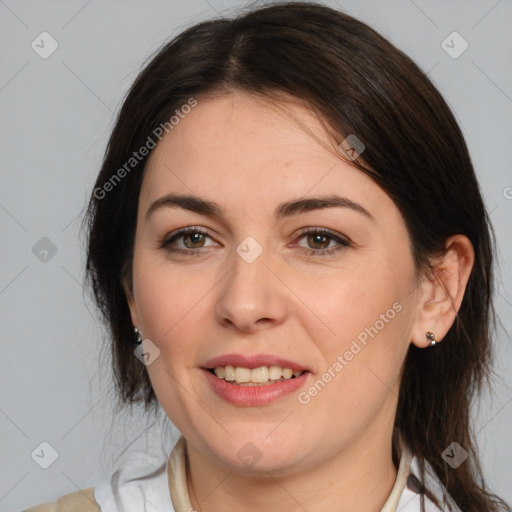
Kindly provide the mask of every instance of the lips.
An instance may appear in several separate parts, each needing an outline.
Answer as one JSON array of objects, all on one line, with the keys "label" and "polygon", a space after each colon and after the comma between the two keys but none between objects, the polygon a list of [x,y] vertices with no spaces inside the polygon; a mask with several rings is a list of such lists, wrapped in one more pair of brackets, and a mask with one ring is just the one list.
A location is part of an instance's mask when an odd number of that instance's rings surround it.
[{"label": "lips", "polygon": [[227,354],[213,358],[204,363],[203,368],[209,370],[213,370],[217,367],[231,366],[252,369],[260,367],[269,367],[274,366],[291,369],[293,373],[299,372],[310,371],[307,367],[296,362],[287,359],[272,355],[265,354],[261,354],[250,356],[246,356],[239,354]]},{"label": "lips", "polygon": [[285,368],[278,366],[262,366],[252,369],[244,367],[236,367],[229,365],[225,366],[217,366],[212,372],[219,378],[229,382],[235,383],[239,385],[255,385],[272,383],[293,378],[300,376],[302,372],[294,372],[289,368]]},{"label": "lips", "polygon": [[208,360],[203,366],[204,374],[212,389],[219,397],[238,406],[259,406],[268,404],[297,390],[305,383],[310,372],[304,365],[284,358],[266,354],[247,356],[236,354],[228,354]]}]

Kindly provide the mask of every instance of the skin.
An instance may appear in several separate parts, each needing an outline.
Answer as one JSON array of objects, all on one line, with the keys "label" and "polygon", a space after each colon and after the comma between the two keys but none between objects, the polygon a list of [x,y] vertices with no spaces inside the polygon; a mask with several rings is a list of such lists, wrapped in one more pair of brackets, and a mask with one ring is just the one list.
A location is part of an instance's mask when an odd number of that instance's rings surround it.
[{"label": "skin", "polygon": [[[406,225],[396,205],[378,185],[340,156],[336,142],[313,113],[298,104],[281,100],[278,107],[269,101],[237,91],[222,96],[198,98],[198,105],[156,146],[147,165],[140,194],[133,264],[133,287],[126,290],[133,323],[161,352],[147,368],[153,387],[166,414],[186,438],[190,470],[188,485],[193,507],[201,511],[242,510],[290,511],[300,510],[379,511],[393,487],[397,470],[392,461],[391,441],[402,366],[410,343],[427,348],[425,332],[431,330],[440,341],[454,321],[474,259],[470,242],[460,234],[446,241],[446,257],[435,260],[435,275],[420,274],[414,266]],[[264,353],[289,358],[312,371],[301,391],[307,390],[343,354],[366,327],[372,326],[397,302],[402,308],[307,405],[299,402],[297,392],[265,406],[241,407],[224,401],[213,392],[200,367],[209,359],[229,352],[250,355]],[[276,221],[273,210],[282,203],[305,197],[329,196],[334,192],[364,207],[372,218],[347,207],[332,207],[299,213]],[[149,207],[168,193],[191,195],[219,203],[224,213],[210,216],[175,207],[161,207],[146,215]],[[262,247],[262,254],[250,264],[237,254],[236,247],[249,235]],[[206,230],[209,236],[178,239],[164,248],[160,242],[178,229],[193,226]],[[327,228],[351,242],[346,247],[332,239],[300,234],[302,228]],[[250,441],[262,456],[255,464],[247,468],[236,454]],[[169,251],[173,248],[198,252],[191,256]],[[318,253],[337,247],[341,250],[323,256]]]}]

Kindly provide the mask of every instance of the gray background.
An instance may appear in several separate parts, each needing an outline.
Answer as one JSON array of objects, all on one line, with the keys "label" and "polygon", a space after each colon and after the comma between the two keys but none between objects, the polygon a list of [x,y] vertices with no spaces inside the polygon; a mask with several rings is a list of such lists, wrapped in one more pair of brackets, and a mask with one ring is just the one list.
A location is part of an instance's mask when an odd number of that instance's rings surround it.
[{"label": "gray background", "polygon": [[[0,1],[1,58],[0,87],[2,165],[0,195],[1,254],[0,295],[2,354],[0,361],[0,426],[1,436],[0,511],[15,511],[82,488],[96,486],[131,449],[160,449],[160,428],[165,427],[166,418],[152,427],[136,410],[132,415],[114,415],[108,361],[100,357],[105,332],[83,291],[83,241],[79,237],[79,226],[85,200],[91,190],[112,125],[123,96],[144,62],[165,40],[192,23],[235,10],[243,2],[219,0],[158,1]],[[454,110],[468,143],[496,232],[502,267],[495,303],[502,322],[497,335],[496,392],[492,400],[487,396],[474,417],[487,480],[494,490],[512,502],[511,382],[512,278],[508,263],[512,258],[510,228],[512,217],[511,129],[512,99],[512,1],[341,0],[330,3],[369,23],[412,57],[430,76]],[[59,457],[48,469],[42,469],[30,455],[44,440],[54,447]],[[59,45],[53,54],[44,60],[30,46],[43,30],[49,32]],[[454,31],[458,31],[470,46],[457,59],[447,54],[440,43]],[[451,52],[461,50],[461,41],[453,40]],[[38,242],[46,236],[58,251],[53,255],[47,241]]]}]

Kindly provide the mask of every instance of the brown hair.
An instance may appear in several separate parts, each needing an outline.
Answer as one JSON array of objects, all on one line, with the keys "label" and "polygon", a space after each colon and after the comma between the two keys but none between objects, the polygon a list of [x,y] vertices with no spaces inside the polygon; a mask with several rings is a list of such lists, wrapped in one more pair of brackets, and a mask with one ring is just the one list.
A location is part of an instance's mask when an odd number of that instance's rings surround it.
[{"label": "brown hair", "polygon": [[[87,214],[88,250],[86,271],[97,303],[110,330],[115,382],[121,403],[143,402],[147,408],[158,403],[145,369],[133,355],[133,329],[122,284],[123,277],[130,277],[139,192],[147,155],[119,180],[111,179],[148,140],[158,126],[166,124],[173,113],[193,97],[221,91],[240,90],[274,99],[282,92],[304,101],[325,120],[341,139],[353,133],[365,144],[364,158],[352,163],[372,178],[392,198],[405,219],[418,272],[428,270],[429,256],[442,252],[446,238],[459,233],[469,237],[475,251],[475,262],[458,316],[441,345],[425,351],[411,345],[404,366],[395,424],[421,464],[427,460],[461,509],[466,512],[510,510],[506,503],[489,493],[481,474],[474,436],[470,428],[470,405],[490,375],[491,348],[490,333],[494,318],[492,302],[493,262],[492,232],[465,141],[450,109],[426,75],[403,53],[367,25],[329,7],[307,2],[289,2],[251,10],[234,18],[207,21],[188,28],[163,47],[145,67],[126,96],[110,139]],[[440,454],[455,440],[471,455],[466,462],[452,470]]]}]

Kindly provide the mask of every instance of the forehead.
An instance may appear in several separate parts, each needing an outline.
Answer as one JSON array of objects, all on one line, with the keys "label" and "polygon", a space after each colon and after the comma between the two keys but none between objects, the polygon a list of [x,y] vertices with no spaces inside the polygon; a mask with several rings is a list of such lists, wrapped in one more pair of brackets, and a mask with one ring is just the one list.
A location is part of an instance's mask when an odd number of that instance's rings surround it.
[{"label": "forehead", "polygon": [[165,193],[192,194],[214,200],[229,207],[241,204],[256,211],[272,207],[284,198],[331,193],[351,195],[354,200],[376,203],[376,208],[386,205],[386,194],[368,177],[342,158],[332,133],[327,132],[325,124],[309,109],[292,101],[271,101],[245,93],[234,92],[222,96],[198,98],[197,103],[161,141],[154,150],[147,164],[141,194],[142,203],[148,202]]},{"label": "forehead", "polygon": [[280,101],[237,91],[220,95],[201,97],[197,100],[197,105],[186,114],[179,121],[157,146],[150,159],[150,165],[155,160],[166,157],[171,152],[181,160],[185,159],[190,163],[206,158],[210,155],[214,155],[222,161],[240,161],[246,167],[251,164],[256,166],[277,159],[281,165],[283,160],[296,159],[303,153],[307,153],[312,157],[317,153],[328,151],[328,146],[335,152],[334,141],[330,141],[321,122],[311,110],[287,97]]}]

